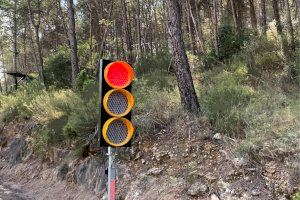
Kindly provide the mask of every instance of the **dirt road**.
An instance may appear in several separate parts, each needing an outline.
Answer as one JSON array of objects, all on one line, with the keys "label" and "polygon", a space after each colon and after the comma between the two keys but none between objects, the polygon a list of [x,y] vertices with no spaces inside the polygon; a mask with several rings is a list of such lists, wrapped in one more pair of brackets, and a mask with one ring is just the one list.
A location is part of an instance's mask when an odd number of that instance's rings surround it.
[{"label": "dirt road", "polygon": [[17,186],[11,187],[3,184],[1,180],[0,185],[0,200],[31,200],[33,199],[25,195],[23,191]]}]

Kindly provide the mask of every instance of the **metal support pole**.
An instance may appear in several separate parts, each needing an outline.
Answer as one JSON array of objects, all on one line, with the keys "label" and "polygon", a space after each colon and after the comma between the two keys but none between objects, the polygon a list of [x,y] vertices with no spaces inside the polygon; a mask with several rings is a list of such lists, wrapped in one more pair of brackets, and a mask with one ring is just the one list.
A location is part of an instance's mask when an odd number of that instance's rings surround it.
[{"label": "metal support pole", "polygon": [[110,147],[108,147],[108,156],[109,160],[108,165],[108,200],[115,200],[116,184],[116,177],[115,160],[115,149]]}]

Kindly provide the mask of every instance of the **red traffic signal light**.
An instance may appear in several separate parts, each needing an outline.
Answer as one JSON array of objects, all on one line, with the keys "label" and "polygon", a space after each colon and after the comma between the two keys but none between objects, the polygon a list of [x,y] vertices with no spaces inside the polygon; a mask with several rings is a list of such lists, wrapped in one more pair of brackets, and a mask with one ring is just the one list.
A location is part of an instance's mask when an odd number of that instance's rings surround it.
[{"label": "red traffic signal light", "polygon": [[131,122],[131,111],[134,105],[134,99],[131,93],[131,84],[134,78],[134,71],[132,67],[127,63],[123,61],[115,61],[101,60],[99,68],[99,101],[100,113],[99,111],[100,127],[99,131],[100,137],[100,146],[112,146],[114,147],[131,146],[131,141],[134,132],[134,128]]},{"label": "red traffic signal light", "polygon": [[127,63],[123,61],[116,61],[107,65],[104,70],[104,77],[106,82],[110,87],[118,89],[127,87],[132,81],[134,77],[134,72],[131,66]]}]

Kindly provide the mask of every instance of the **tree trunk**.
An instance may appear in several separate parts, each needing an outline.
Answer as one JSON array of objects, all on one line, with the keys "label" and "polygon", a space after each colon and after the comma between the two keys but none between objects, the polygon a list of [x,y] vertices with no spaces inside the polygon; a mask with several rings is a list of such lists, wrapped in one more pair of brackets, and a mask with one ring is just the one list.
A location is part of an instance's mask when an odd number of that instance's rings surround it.
[{"label": "tree trunk", "polygon": [[257,29],[257,18],[255,9],[254,0],[249,0],[250,7],[250,11],[251,25],[253,29]]},{"label": "tree trunk", "polygon": [[65,17],[62,10],[61,4],[61,0],[57,0],[58,10],[58,15],[60,15],[62,22],[64,33],[66,37],[66,39],[68,46],[70,46],[70,42],[69,38],[68,33]]},{"label": "tree trunk", "polygon": [[267,29],[266,14],[266,9],[265,0],[260,0],[259,11],[259,16],[260,28],[261,34],[266,35]]},{"label": "tree trunk", "polygon": [[213,9],[212,14],[213,30],[213,36],[214,40],[213,38],[214,43],[215,53],[218,59],[219,59],[219,47],[218,30],[218,16],[217,12],[218,14],[217,7],[217,0],[213,0]]},{"label": "tree trunk", "polygon": [[289,0],[285,0],[286,13],[287,23],[288,30],[290,37],[291,42],[291,46],[292,50],[295,50],[296,45],[295,47],[294,31],[292,21],[291,15],[290,8]]},{"label": "tree trunk", "polygon": [[242,6],[243,2],[239,2],[234,0],[231,0],[231,5],[233,16],[234,21],[237,32],[240,33],[242,29],[243,25],[243,13],[242,9],[243,5]]},{"label": "tree trunk", "polygon": [[286,58],[288,56],[287,39],[284,33],[283,32],[283,28],[282,26],[280,14],[278,2],[277,0],[272,0],[272,4],[273,8],[274,16],[276,23],[276,28],[279,35],[281,39],[282,44],[283,52]]},{"label": "tree trunk", "polygon": [[181,102],[184,108],[189,111],[197,114],[200,110],[200,106],[196,94],[193,82],[187,57],[185,50],[182,32],[181,25],[180,6],[178,0],[167,0],[168,12],[168,16],[169,20],[168,25],[168,29],[174,60],[174,67],[179,89],[181,98]]},{"label": "tree trunk", "polygon": [[76,88],[76,79],[79,72],[78,62],[77,49],[77,43],[75,27],[75,18],[73,4],[73,0],[67,0],[68,12],[70,23],[70,29],[69,36],[71,52],[71,56],[72,74],[72,82],[73,88]]},{"label": "tree trunk", "polygon": [[300,0],[296,0],[296,2],[298,13],[298,20],[300,23]]},{"label": "tree trunk", "polygon": [[[17,54],[18,56],[17,47],[17,20],[16,16],[17,8],[17,0],[14,0],[14,4],[13,21],[13,68],[14,72],[17,72]],[[14,81],[15,89],[17,89],[18,85],[17,77],[15,75],[14,77]]]},{"label": "tree trunk", "polygon": [[[203,37],[202,32],[199,32],[197,21],[196,21],[194,16],[195,12],[195,9],[192,9],[192,7],[190,1],[188,1],[188,6],[190,14],[190,18],[191,17],[194,30],[195,30],[197,39],[200,46],[200,53],[204,53],[204,41]],[[195,3],[194,1],[193,8],[195,7]]]},{"label": "tree trunk", "polygon": [[[103,57],[104,52],[105,48],[105,44],[108,32],[109,27],[105,27],[105,29],[102,39],[100,49],[100,57]],[[112,20],[111,19],[113,8],[114,2],[115,1],[111,0],[110,8],[109,9],[109,13],[108,20]]]},{"label": "tree trunk", "polygon": [[7,72],[6,68],[4,67],[5,65],[5,61],[4,56],[3,47],[1,44],[0,48],[1,52],[1,57],[3,69],[3,74],[5,89],[5,90],[6,95],[8,90],[7,83],[7,76],[6,72]]},{"label": "tree trunk", "polygon": [[137,28],[137,32],[138,48],[138,58],[141,58],[143,55],[142,47],[141,34],[141,23],[140,16],[141,18],[140,11],[140,0],[137,0],[137,13],[136,18]]},{"label": "tree trunk", "polygon": [[28,0],[27,3],[28,3],[28,7],[30,19],[32,24],[34,28],[35,34],[35,41],[37,46],[38,60],[38,68],[40,81],[44,84],[43,64],[43,59],[41,45],[40,46],[39,30],[41,18],[40,14],[41,12],[41,7],[40,9],[41,2],[42,1],[38,0],[37,4],[37,8],[36,13],[37,11],[37,19],[35,19],[34,11],[31,6],[31,0]]},{"label": "tree trunk", "polygon": [[276,22],[276,26],[277,32],[281,35],[283,34],[283,30],[280,16],[279,9],[278,1],[276,0],[272,0],[272,4],[274,13],[274,17]]},{"label": "tree trunk", "polygon": [[130,63],[132,64],[134,62],[133,49],[131,34],[129,22],[127,16],[127,6],[125,0],[121,0],[122,6],[121,4],[122,9],[123,25],[123,34],[125,42],[125,52],[126,60]]}]

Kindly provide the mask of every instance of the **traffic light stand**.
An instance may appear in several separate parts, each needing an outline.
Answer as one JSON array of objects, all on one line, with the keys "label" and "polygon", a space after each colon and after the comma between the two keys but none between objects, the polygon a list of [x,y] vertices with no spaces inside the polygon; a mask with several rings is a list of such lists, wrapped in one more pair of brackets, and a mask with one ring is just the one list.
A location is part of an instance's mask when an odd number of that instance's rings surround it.
[{"label": "traffic light stand", "polygon": [[108,168],[108,200],[115,200],[116,184],[116,176],[115,159],[115,148],[113,148],[109,146],[108,149]]}]

